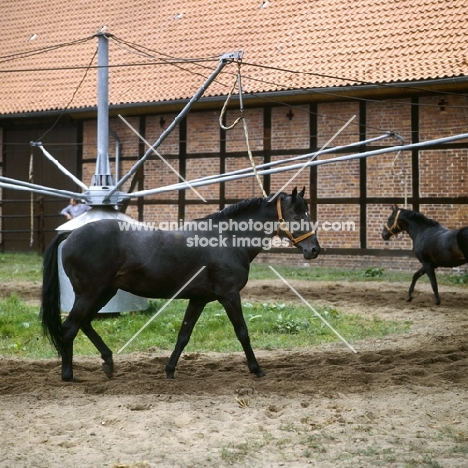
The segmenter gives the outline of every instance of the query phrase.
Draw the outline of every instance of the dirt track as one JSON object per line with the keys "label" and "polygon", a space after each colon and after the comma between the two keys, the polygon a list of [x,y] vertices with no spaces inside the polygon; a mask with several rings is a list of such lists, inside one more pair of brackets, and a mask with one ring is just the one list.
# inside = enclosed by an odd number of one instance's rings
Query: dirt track
{"label": "dirt track", "polygon": [[[173,381],[165,379],[164,366],[169,353],[116,356],[117,375],[109,381],[99,369],[100,358],[78,358],[75,367],[76,383],[61,383],[58,360],[16,360],[0,358],[0,402],[2,443],[0,447],[0,467],[58,467],[145,466],[216,467],[233,466],[266,467],[288,466],[345,467],[468,467],[468,288],[441,287],[442,305],[435,307],[428,285],[418,285],[413,303],[404,302],[407,285],[395,283],[334,282],[293,282],[297,290],[314,303],[333,305],[343,312],[412,320],[413,324],[408,334],[353,343],[358,352],[354,354],[342,343],[297,351],[256,351],[258,359],[267,376],[261,379],[248,374],[243,354],[184,354]],[[295,295],[282,283],[257,281],[249,284],[243,294],[243,299],[294,301]]]}

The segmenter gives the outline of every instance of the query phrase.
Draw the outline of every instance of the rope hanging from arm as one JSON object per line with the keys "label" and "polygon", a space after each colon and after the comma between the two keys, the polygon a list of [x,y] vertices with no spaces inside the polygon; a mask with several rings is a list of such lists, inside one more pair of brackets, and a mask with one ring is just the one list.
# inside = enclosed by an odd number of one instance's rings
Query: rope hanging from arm
{"label": "rope hanging from arm", "polygon": [[[234,81],[233,85],[223,106],[219,119],[220,127],[224,130],[229,130],[234,128],[238,123],[241,119],[243,122],[244,132],[249,158],[255,177],[259,184],[261,190],[264,197],[268,197],[264,189],[262,182],[258,173],[252,153],[249,142],[247,123],[244,114],[244,110],[242,96],[242,86],[241,81],[240,62],[238,62],[238,73]],[[225,126],[223,123],[223,119],[227,106],[236,86],[237,85],[239,93],[240,112],[241,114],[234,122],[231,126]]]}
{"label": "rope hanging from arm", "polygon": [[[400,149],[395,156],[392,162],[392,172],[393,176],[401,176],[402,179],[401,182],[404,186],[404,205],[406,209],[408,204],[407,201],[408,197],[407,182],[407,174],[405,160],[405,156]],[[401,155],[401,170],[399,173],[395,173],[395,165],[397,160]],[[396,133],[393,133],[393,137],[400,141],[400,145],[404,145],[404,138]]]}

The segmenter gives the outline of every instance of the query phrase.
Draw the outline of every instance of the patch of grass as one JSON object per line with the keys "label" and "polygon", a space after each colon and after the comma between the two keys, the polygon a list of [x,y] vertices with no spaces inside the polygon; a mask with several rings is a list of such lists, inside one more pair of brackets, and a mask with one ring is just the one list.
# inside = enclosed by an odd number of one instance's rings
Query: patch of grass
{"label": "patch of grass", "polygon": [[0,354],[5,355],[27,356],[35,358],[40,357],[51,357],[55,354],[48,341],[43,335],[39,320],[39,309],[23,302],[15,295],[11,295],[8,299],[0,301]]}
{"label": "patch of grass", "polygon": [[314,434],[312,434],[307,436],[305,440],[300,443],[305,446],[304,453],[305,458],[311,458],[314,454],[321,453],[326,453],[327,449],[323,441],[324,437]]}
{"label": "patch of grass", "polygon": [[[338,337],[307,307],[272,303],[245,303],[243,309],[249,332],[254,349],[288,349],[313,346],[321,343],[338,341]],[[0,301],[0,354],[38,358],[55,356],[55,351],[43,336],[39,318],[39,307],[24,303],[15,296]],[[233,328],[223,308],[217,303],[210,303],[206,308],[196,325],[190,341],[186,348],[187,352],[199,351],[204,352],[215,351],[222,352],[243,351],[235,335]],[[185,300],[174,301],[125,348],[124,353],[156,349],[173,350],[187,304]],[[409,322],[389,321],[376,318],[370,319],[354,315],[345,315],[334,309],[318,307],[316,309],[328,323],[350,342],[369,337],[381,337],[389,334],[406,332],[409,327]],[[101,319],[93,321],[94,327],[111,349],[117,351],[129,341],[153,316],[166,302],[151,300],[147,311],[123,313],[119,317],[102,315]],[[97,352],[86,336],[79,331],[74,343],[75,355],[93,355]]]}
{"label": "patch of grass", "polygon": [[423,463],[427,466],[431,468],[442,468],[442,465],[441,465],[429,455],[425,455],[423,458]]}
{"label": "patch of grass", "polygon": [[295,433],[300,432],[300,428],[299,430],[294,423],[290,422],[288,423],[279,425],[279,430],[286,432],[293,432]]}
{"label": "patch of grass", "polygon": [[0,255],[0,281],[4,282],[13,281],[42,281],[42,258],[39,254],[33,253],[4,253]]}
{"label": "patch of grass", "polygon": [[364,272],[364,277],[369,278],[379,278],[383,276],[384,272],[384,268],[380,268],[370,267],[371,268],[367,268]]}
{"label": "patch of grass", "polygon": [[455,285],[468,285],[468,272],[466,272],[462,274],[450,274],[446,275],[446,279],[447,283]]}
{"label": "patch of grass", "polygon": [[[388,271],[383,268],[375,267],[364,269],[353,269],[355,268],[346,269],[322,267],[316,267],[312,262],[309,267],[290,266],[280,265],[273,267],[282,275],[291,280],[330,281],[401,281],[406,282],[411,280],[413,272],[406,272]],[[253,280],[278,278],[272,276],[272,272],[268,265],[254,262],[251,266],[249,278]]]}
{"label": "patch of grass", "polygon": [[423,454],[422,460],[408,459],[404,461],[404,468],[415,468],[419,467],[434,468],[444,468],[430,455],[425,454],[424,456]]}
{"label": "patch of grass", "polygon": [[221,459],[227,462],[231,465],[238,466],[240,464],[245,462],[249,455],[262,447],[262,444],[255,442],[249,441],[228,446],[230,447],[225,446],[221,447],[220,452]]}
{"label": "patch of grass", "polygon": [[[365,269],[353,268],[344,269],[338,268],[318,267],[312,262],[308,267],[280,265],[274,267],[277,271],[288,279],[334,281],[346,280],[353,281],[379,281],[410,282],[414,271],[390,271],[380,267],[370,267]],[[18,253],[0,253],[0,281],[42,281],[42,256],[37,253]],[[437,275],[440,284],[446,284],[463,286],[468,285],[468,272],[462,273],[444,273],[438,270]],[[249,278],[253,280],[260,279],[277,279],[267,264],[252,262]],[[423,276],[419,281],[428,281],[427,277]]]}
{"label": "patch of grass", "polygon": [[[415,271],[392,271],[379,267],[370,267],[366,269],[351,268],[347,269],[320,267],[315,267],[312,262],[309,267],[289,266],[280,265],[274,267],[281,275],[289,279],[294,280],[327,281],[379,281],[400,282],[409,284]],[[449,273],[437,270],[437,277],[439,284],[462,286],[468,285],[468,273],[460,274]],[[278,279],[272,275],[272,272],[268,265],[255,262],[251,264],[249,279],[255,280]],[[417,281],[429,283],[429,281],[426,274]]]}
{"label": "patch of grass", "polygon": [[449,439],[456,443],[450,450],[453,453],[468,454],[468,433],[463,431],[457,430],[449,426],[444,426],[441,430],[438,435],[438,440]]}

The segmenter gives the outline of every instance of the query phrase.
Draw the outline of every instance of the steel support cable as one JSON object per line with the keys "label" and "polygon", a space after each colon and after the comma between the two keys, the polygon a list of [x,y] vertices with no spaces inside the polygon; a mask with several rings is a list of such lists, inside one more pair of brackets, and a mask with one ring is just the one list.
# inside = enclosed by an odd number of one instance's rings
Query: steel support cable
{"label": "steel support cable", "polygon": [[[175,57],[165,53],[149,48],[145,46],[121,39],[120,37],[113,35],[112,38],[113,41],[123,44],[130,48],[134,49],[138,54],[147,56],[147,57],[159,59],[162,57],[167,57],[167,61],[171,60],[184,61],[188,63],[194,62],[194,63],[202,61],[218,61],[220,56],[213,56],[202,58],[191,58]],[[159,56],[151,55],[153,54],[157,54]],[[132,54],[134,52],[128,51]]]}
{"label": "steel support cable", "polygon": [[38,55],[52,51],[62,48],[79,44],[84,43],[94,38],[94,36],[91,36],[73,41],[66,43],[58,44],[47,47],[40,48],[25,52],[21,52],[4,56],[0,56],[0,63],[4,63],[10,61],[14,61],[12,60],[27,58],[36,55]]}
{"label": "steel support cable", "polygon": [[93,62],[98,52],[97,47],[88,65],[85,70],[84,74],[73,93],[71,98],[50,128],[40,137],[38,138],[37,142],[41,142],[45,136],[53,130],[65,113],[72,103],[75,97],[82,85],[87,76]]}
{"label": "steel support cable", "polygon": [[[399,84],[383,83],[373,83],[352,78],[309,72],[299,71],[246,62],[245,64],[254,67],[272,69],[297,74],[305,74],[353,82],[364,85],[371,84],[383,87],[397,87],[400,89],[409,88]],[[87,67],[77,67],[62,67],[35,69],[0,70],[0,73],[11,72],[25,72],[51,70],[82,69]],[[76,44],[95,38],[91,35],[90,37],[72,42],[61,44],[47,48],[39,49],[35,52],[41,53],[67,46]],[[439,90],[428,90],[423,88],[411,87],[411,89],[428,91],[437,94],[452,95],[468,97],[468,95]],[[113,65],[110,67],[141,66],[148,66],[157,65],[163,63],[135,63],[131,64],[123,64]],[[24,54],[34,54],[35,51],[13,54],[12,56],[5,56],[7,62],[16,58],[28,57]],[[141,45],[136,44],[117,38],[121,42],[132,47],[137,51],[137,47],[145,48],[153,52],[163,55],[163,53],[151,50]],[[211,58],[203,59],[193,59],[185,58],[180,60],[184,63],[197,63],[198,66],[204,66],[196,62],[205,61],[211,61]],[[289,86],[245,76],[249,79],[273,85],[284,88],[288,88]],[[348,97],[349,99],[367,102],[380,102],[377,100],[354,97]],[[313,90],[308,91],[335,97],[336,93],[324,92]],[[418,106],[437,107],[437,105],[419,103]],[[173,63],[166,59],[162,62],[176,66],[177,64]],[[266,99],[258,93],[248,93],[264,99]],[[396,102],[402,105],[416,105],[406,102]],[[190,73],[203,76],[186,69],[179,67],[181,69]],[[466,108],[463,106],[451,106],[451,108]],[[166,55],[170,58],[177,60],[177,58]],[[139,52],[146,55],[146,52]],[[336,95],[338,97],[343,97],[340,95]]]}
{"label": "steel support cable", "polygon": [[[182,71],[195,76],[199,76],[206,80],[208,77],[204,74],[193,71],[183,66],[184,65],[195,65],[203,69],[208,70],[211,75],[212,68],[201,64],[200,62],[204,62],[208,61],[211,62],[215,60],[218,61],[220,57],[194,58],[196,59],[174,57],[164,53],[150,49],[144,46],[125,41],[115,36],[110,37],[119,47],[124,48],[119,44],[124,44],[128,47],[134,49],[135,53],[127,49],[127,52],[154,59],[161,60],[160,65],[170,65]],[[151,52],[159,55],[159,57],[144,51],[139,49],[145,49]],[[215,82],[222,86],[227,86],[217,81]],[[148,64],[152,66],[156,64]]]}

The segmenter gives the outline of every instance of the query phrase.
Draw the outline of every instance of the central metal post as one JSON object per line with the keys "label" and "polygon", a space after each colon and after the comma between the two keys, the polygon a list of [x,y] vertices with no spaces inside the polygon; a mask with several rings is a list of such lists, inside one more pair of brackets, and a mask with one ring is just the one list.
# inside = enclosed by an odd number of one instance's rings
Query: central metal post
{"label": "central metal post", "polygon": [[109,142],[109,121],[108,98],[109,65],[108,56],[108,37],[111,35],[100,32],[95,35],[98,39],[98,99],[97,122],[97,156],[95,174],[92,181],[92,186],[113,186],[113,181],[110,169],[108,150]]}

